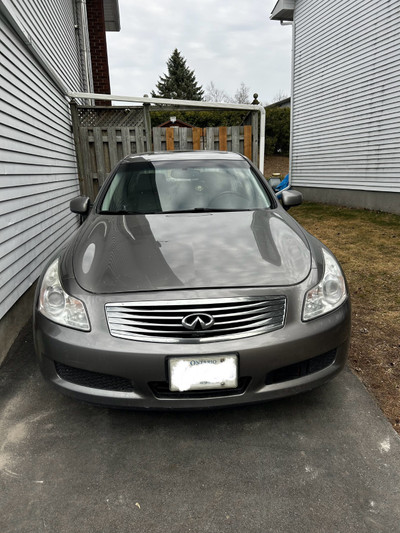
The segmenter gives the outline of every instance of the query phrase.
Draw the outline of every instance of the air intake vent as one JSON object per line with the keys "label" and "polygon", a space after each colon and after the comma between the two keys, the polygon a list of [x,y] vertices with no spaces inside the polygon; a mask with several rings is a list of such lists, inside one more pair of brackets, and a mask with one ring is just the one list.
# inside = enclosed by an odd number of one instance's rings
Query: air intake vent
{"label": "air intake vent", "polygon": [[122,377],[95,372],[85,370],[73,367],[57,362],[55,362],[56,371],[61,378],[71,383],[86,387],[105,390],[125,392],[133,392],[134,390],[131,383],[128,379]]}

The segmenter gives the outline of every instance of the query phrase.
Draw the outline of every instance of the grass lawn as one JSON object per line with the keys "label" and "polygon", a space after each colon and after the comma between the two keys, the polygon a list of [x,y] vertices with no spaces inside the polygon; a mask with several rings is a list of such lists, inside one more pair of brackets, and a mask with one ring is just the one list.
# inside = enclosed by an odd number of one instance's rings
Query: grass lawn
{"label": "grass lawn", "polygon": [[307,230],[318,238],[332,250],[340,261],[348,280],[352,302],[352,339],[349,360],[350,366],[376,398],[382,409],[396,430],[400,434],[400,216],[384,213],[311,203],[306,203],[290,210],[290,214]]}

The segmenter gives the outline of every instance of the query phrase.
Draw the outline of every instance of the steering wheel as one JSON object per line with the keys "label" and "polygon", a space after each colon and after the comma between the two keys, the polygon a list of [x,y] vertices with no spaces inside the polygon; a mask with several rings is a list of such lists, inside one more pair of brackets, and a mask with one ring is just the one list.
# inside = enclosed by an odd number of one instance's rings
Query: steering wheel
{"label": "steering wheel", "polygon": [[[217,208],[218,200],[223,199],[221,203],[223,208],[225,204],[227,207],[244,208],[243,202],[240,202],[241,200],[245,201],[246,206],[248,202],[248,198],[236,192],[230,191],[225,191],[218,194],[211,199],[208,205],[209,209],[214,207]],[[233,206],[228,204],[233,203]],[[233,200],[233,202],[230,201]],[[239,199],[239,205],[238,204]]]}

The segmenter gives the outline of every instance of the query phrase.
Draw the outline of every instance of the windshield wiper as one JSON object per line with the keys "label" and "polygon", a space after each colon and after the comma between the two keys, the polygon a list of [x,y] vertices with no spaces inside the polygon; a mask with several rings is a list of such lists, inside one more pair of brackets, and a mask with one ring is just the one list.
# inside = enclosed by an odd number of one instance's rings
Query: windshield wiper
{"label": "windshield wiper", "polygon": [[102,210],[98,213],[102,214],[121,215],[140,215],[153,214],[156,212],[140,212],[124,210]]}
{"label": "windshield wiper", "polygon": [[230,208],[226,209],[220,208],[208,208],[198,207],[196,208],[179,210],[161,211],[152,211],[142,212],[123,210],[101,210],[98,214],[115,215],[144,215],[161,214],[200,213],[225,212],[229,212],[252,211],[256,209],[252,208],[234,209]]}
{"label": "windshield wiper", "polygon": [[251,209],[235,209],[209,208],[198,207],[196,208],[180,210],[164,211],[163,210],[162,214],[169,214],[190,213],[200,213],[205,212],[203,213],[220,212],[229,212],[242,211],[253,210]]}

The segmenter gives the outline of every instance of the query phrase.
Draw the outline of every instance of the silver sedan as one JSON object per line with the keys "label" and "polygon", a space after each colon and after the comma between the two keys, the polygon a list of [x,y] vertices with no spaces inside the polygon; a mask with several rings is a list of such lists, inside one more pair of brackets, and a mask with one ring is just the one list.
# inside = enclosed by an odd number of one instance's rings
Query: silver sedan
{"label": "silver sedan", "polygon": [[61,391],[76,398],[104,405],[143,408],[199,408],[251,403],[298,393],[320,385],[338,374],[345,364],[350,339],[350,301],[343,271],[331,251],[302,228],[287,212],[288,207],[301,203],[301,195],[295,191],[284,191],[280,203],[265,179],[253,165],[241,155],[225,152],[166,152],[130,156],[118,163],[91,206],[88,198],[79,197],[71,201],[71,209],[85,220],[71,241],[49,261],[39,281],[34,310],[35,349],[43,376]]}

